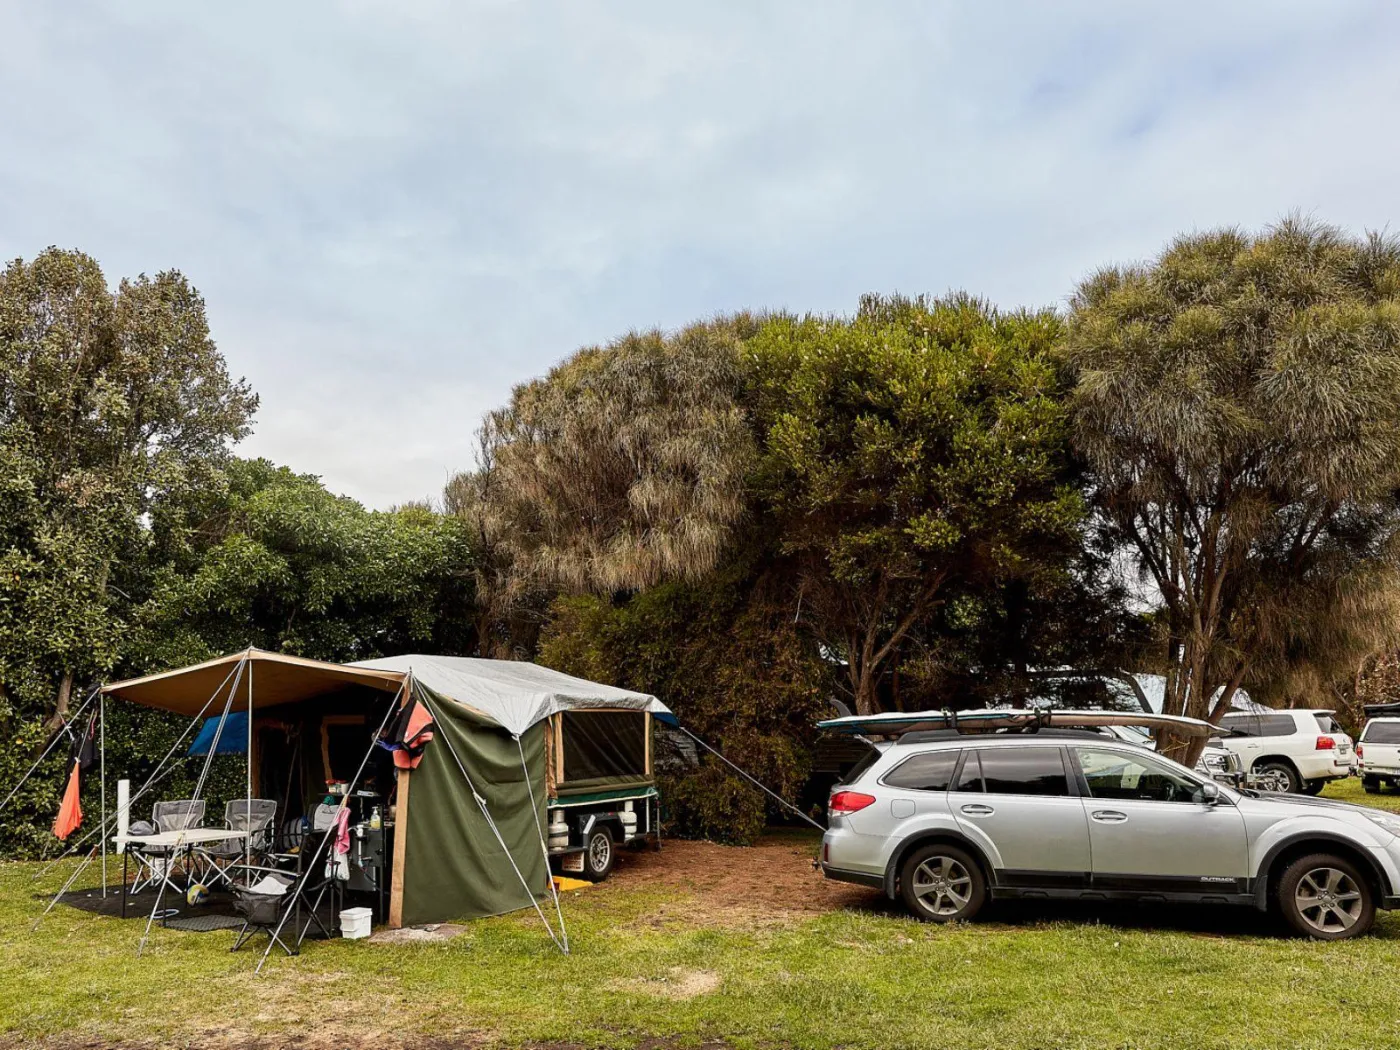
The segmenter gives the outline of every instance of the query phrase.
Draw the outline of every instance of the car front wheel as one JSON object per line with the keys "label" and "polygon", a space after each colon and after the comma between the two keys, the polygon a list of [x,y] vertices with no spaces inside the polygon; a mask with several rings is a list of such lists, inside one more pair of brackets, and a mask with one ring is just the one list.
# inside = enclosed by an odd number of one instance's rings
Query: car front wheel
{"label": "car front wheel", "polygon": [[953,846],[931,845],[915,849],[902,865],[900,876],[900,890],[903,901],[910,912],[920,919],[942,923],[971,919],[982,908],[986,898],[986,883],[979,866],[966,852]]}
{"label": "car front wheel", "polygon": [[1292,767],[1283,762],[1269,762],[1256,767],[1256,774],[1264,790],[1282,793],[1299,793],[1301,789],[1300,779]]}
{"label": "car front wheel", "polygon": [[1277,904],[1285,920],[1299,933],[1320,940],[1339,940],[1361,935],[1370,929],[1375,919],[1376,909],[1370,886],[1350,860],[1336,855],[1316,854],[1300,858],[1289,865],[1280,879],[1277,891]]}

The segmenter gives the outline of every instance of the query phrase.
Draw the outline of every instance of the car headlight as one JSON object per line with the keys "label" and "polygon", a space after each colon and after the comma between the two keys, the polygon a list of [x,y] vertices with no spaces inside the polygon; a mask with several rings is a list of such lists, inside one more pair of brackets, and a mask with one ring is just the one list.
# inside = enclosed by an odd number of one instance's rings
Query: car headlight
{"label": "car headlight", "polygon": [[1379,813],[1367,813],[1366,816],[1373,822],[1387,831],[1394,835],[1400,836],[1400,818],[1395,815]]}

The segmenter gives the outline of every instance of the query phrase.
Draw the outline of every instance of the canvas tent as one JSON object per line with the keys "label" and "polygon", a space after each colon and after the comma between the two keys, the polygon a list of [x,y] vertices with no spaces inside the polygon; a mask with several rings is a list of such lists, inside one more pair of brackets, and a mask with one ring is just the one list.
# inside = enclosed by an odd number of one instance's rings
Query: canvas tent
{"label": "canvas tent", "polygon": [[[534,905],[550,886],[542,836],[547,798],[559,788],[565,755],[559,737],[565,717],[598,716],[573,749],[578,769],[620,770],[611,784],[578,778],[586,789],[627,786],[627,755],[636,749],[609,719],[631,713],[630,725],[648,725],[652,717],[675,722],[668,709],[656,697],[589,682],[529,663],[412,655],[341,665],[252,649],[207,663],[103,687],[108,696],[193,717],[212,715],[232,723],[233,712],[253,713],[239,730],[246,735],[249,797],[278,797],[285,813],[299,812],[319,791],[319,779],[347,779],[358,763],[364,782],[381,798],[393,827],[388,921],[395,926],[491,915]],[[366,749],[390,713],[415,699],[425,705],[437,723],[415,769],[395,768],[387,752]],[[596,766],[579,765],[581,754],[594,754]],[[220,735],[216,754],[230,750]],[[206,751],[216,735],[207,729]]]}

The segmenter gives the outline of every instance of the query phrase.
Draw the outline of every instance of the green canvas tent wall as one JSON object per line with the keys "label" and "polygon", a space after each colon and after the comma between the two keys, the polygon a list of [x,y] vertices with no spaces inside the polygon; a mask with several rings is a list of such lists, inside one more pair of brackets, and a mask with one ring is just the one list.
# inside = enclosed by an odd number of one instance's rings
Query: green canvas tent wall
{"label": "green canvas tent wall", "polygon": [[[415,698],[427,705],[437,724],[416,769],[397,771],[394,840],[388,919],[392,927],[492,915],[530,906],[549,891],[549,873],[541,842],[545,803],[552,783],[546,764],[546,731],[567,712],[639,712],[674,722],[669,710],[655,697],[590,682],[529,663],[411,655],[344,665],[314,661],[252,649],[202,664],[106,686],[107,695],[193,717],[201,714],[239,661],[247,661],[230,709],[253,711],[249,778],[257,777],[259,727],[300,716],[317,720],[324,748],[328,726],[343,718],[359,719],[372,732],[392,704]],[[221,695],[214,714],[226,707]],[[248,789],[256,796],[260,782]]]}

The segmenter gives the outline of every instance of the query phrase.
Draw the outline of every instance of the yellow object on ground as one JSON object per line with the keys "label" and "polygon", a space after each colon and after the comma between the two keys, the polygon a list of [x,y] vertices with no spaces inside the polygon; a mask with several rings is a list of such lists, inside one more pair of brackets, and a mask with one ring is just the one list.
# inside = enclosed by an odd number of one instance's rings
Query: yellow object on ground
{"label": "yellow object on ground", "polygon": [[589,881],[559,876],[554,876],[553,880],[556,890],[561,891],[565,891],[576,890],[590,887],[595,884]]}

